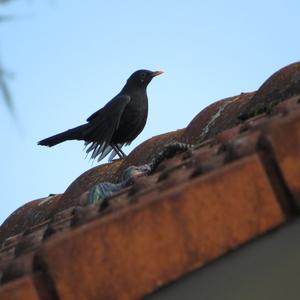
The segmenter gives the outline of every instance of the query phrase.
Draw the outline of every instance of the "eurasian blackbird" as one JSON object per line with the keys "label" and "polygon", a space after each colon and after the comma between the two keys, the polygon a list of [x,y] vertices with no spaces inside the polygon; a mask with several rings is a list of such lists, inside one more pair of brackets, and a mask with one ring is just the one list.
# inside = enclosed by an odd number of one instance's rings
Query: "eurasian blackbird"
{"label": "eurasian blackbird", "polygon": [[86,153],[92,152],[91,158],[101,160],[111,152],[110,161],[116,154],[121,158],[126,156],[121,149],[124,144],[130,144],[142,131],[146,123],[148,112],[148,101],[146,89],[152,78],[163,73],[162,71],[153,72],[148,70],[138,70],[130,76],[122,90],[102,108],[93,114],[87,119],[87,123],[42,140],[37,144],[51,147],[62,142],[69,140],[84,140],[87,147]]}

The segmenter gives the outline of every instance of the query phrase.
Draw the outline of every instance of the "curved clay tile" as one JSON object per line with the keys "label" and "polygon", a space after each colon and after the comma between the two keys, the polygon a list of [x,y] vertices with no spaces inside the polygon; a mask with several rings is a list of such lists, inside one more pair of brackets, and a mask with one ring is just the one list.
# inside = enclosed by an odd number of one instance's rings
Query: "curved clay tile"
{"label": "curved clay tile", "polygon": [[284,100],[294,96],[300,93],[300,62],[296,62],[285,67],[276,72],[264,82],[255,95],[249,104],[245,106],[244,110],[244,114],[245,118],[250,117],[259,113],[270,110],[273,106]]}
{"label": "curved clay tile", "polygon": [[174,142],[180,141],[181,136],[185,129],[180,129],[178,130],[159,135],[153,137],[147,140],[135,148],[124,160],[121,164],[116,173],[116,177],[118,182],[122,176],[124,171],[130,166],[139,166],[150,162],[156,154],[160,152],[168,144]]}
{"label": "curved clay tile", "polygon": [[[276,72],[256,93],[247,93],[221,100],[204,109],[192,120],[187,128],[153,137],[134,149],[127,158],[90,169],[75,180],[62,195],[35,200],[16,210],[2,225],[0,229],[0,251],[0,299],[16,299],[16,290],[20,299],[56,298],[63,299],[130,299],[143,298],[160,287],[168,284],[220,257],[226,253],[284,223],[293,221],[299,214],[299,181],[300,109],[298,96],[281,103],[283,114],[273,115],[264,114],[244,121],[241,115],[254,107],[254,112],[262,105],[277,103],[300,93],[299,62]],[[134,178],[133,185],[110,198],[110,203],[101,210],[98,204],[79,208],[81,195],[95,184],[105,181],[117,182],[129,166],[146,164],[162,152],[169,143],[182,142],[194,144],[205,139],[210,140],[184,153],[161,161],[164,165],[148,176]],[[215,146],[207,145],[212,140]]]}
{"label": "curved clay tile", "polygon": [[206,139],[214,136],[220,132],[224,130],[232,127],[240,123],[240,121],[238,118],[244,107],[252,98],[255,93],[254,92],[250,93],[241,93],[240,95],[227,98],[218,101],[214,103],[207,107],[199,113],[196,116],[189,124],[186,129],[181,138],[182,142],[193,144],[199,143]]}
{"label": "curved clay tile", "polygon": [[31,227],[44,221],[52,217],[54,210],[58,205],[60,201],[61,195],[56,195],[48,197],[34,200],[22,206],[12,213],[4,222],[1,226],[0,235],[0,244],[8,237],[24,232]]}
{"label": "curved clay tile", "polygon": [[64,194],[62,194],[34,200],[26,204],[19,208],[8,217],[1,226],[0,235],[0,245],[7,237],[16,235],[25,231],[31,227],[52,218],[56,213],[73,206],[79,205],[80,196],[86,191],[98,183],[105,181],[113,181],[115,172],[122,161],[114,161],[111,163],[103,164],[103,165],[92,168],[81,175],[68,187]]}
{"label": "curved clay tile", "polygon": [[256,93],[243,93],[237,96],[226,98],[218,101],[212,104],[200,112],[189,124],[186,129],[182,129],[164,134],[156,136],[146,141],[134,149],[125,160],[121,160],[95,167],[82,174],[68,187],[64,194],[53,197],[49,197],[32,201],[26,204],[11,214],[1,226],[0,237],[0,243],[7,237],[21,233],[32,226],[45,221],[59,211],[69,208],[73,206],[80,205],[80,196],[86,191],[98,183],[103,181],[118,182],[123,174],[124,170],[132,165],[139,166],[150,162],[156,154],[160,152],[167,144],[178,141],[190,144],[195,144],[212,137],[243,122],[242,114],[250,116],[257,113],[265,111],[280,102],[295,95],[300,94],[300,62],[296,62],[281,69],[272,75],[259,89]]}
{"label": "curved clay tile", "polygon": [[91,169],[87,171],[81,175],[74,181],[70,185],[66,190],[62,196],[59,207],[57,207],[56,211],[60,211],[73,206],[80,205],[80,196],[85,192],[95,185],[101,182],[108,181],[114,181],[116,171],[120,164],[121,164],[122,160],[115,160],[115,161],[98,166]]}

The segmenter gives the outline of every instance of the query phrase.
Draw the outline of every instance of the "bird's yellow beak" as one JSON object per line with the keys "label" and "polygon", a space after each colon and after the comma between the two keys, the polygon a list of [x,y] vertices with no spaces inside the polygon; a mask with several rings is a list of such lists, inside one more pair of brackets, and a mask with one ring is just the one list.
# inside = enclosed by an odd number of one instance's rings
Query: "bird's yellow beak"
{"label": "bird's yellow beak", "polygon": [[163,71],[154,71],[156,72],[152,72],[152,77],[158,76],[164,73]]}

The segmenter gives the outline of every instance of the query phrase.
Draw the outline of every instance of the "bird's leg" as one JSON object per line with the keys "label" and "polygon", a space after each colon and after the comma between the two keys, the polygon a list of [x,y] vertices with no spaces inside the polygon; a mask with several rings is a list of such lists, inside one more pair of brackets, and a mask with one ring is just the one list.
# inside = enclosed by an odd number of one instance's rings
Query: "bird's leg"
{"label": "bird's leg", "polygon": [[117,148],[123,156],[124,157],[126,157],[127,156],[117,144],[116,146]]}
{"label": "bird's leg", "polygon": [[111,145],[111,146],[117,154],[119,157],[120,158],[124,158],[126,156],[124,152],[115,144],[116,145]]}

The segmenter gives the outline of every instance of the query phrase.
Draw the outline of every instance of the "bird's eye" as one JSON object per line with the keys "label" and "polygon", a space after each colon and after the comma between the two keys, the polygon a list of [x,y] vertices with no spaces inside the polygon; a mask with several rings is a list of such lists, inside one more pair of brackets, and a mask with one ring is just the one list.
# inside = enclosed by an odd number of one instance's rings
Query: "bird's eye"
{"label": "bird's eye", "polygon": [[146,77],[146,73],[141,73],[140,78],[142,82],[144,81]]}

